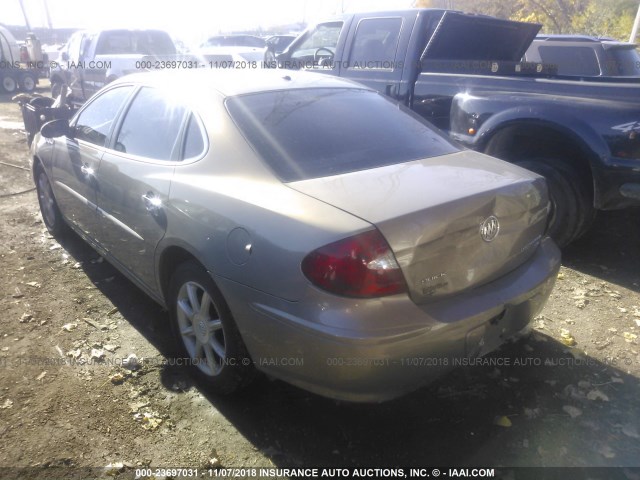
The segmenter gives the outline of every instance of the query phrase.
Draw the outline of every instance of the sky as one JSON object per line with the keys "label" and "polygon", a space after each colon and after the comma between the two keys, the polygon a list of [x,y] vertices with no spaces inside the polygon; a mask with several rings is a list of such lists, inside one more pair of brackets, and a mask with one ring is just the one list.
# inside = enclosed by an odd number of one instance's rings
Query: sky
{"label": "sky", "polygon": [[[162,0],[22,0],[32,27],[47,27],[45,3],[48,7],[53,26],[61,28],[71,27],[96,29],[113,27],[132,28],[157,28],[166,30],[188,43],[200,41],[212,34],[237,30],[245,30],[304,21],[311,22],[341,12],[409,8],[414,0],[182,0],[176,1]],[[0,0],[0,23],[15,25],[25,25],[19,0]]]}

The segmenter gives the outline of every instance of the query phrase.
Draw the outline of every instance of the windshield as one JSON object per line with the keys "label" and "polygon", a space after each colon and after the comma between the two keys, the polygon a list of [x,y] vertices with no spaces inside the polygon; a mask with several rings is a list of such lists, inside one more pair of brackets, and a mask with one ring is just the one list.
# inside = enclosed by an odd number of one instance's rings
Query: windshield
{"label": "windshield", "polygon": [[451,153],[458,150],[432,126],[405,108],[372,91],[356,89],[328,88],[298,89],[268,92],[232,97],[227,100],[227,107],[232,117],[247,139],[281,180],[287,182],[335,175]]}
{"label": "windshield", "polygon": [[258,48],[263,48],[266,44],[265,40],[258,37],[250,36],[238,35],[236,36],[221,36],[209,38],[202,46],[203,47],[230,46],[240,46]]}

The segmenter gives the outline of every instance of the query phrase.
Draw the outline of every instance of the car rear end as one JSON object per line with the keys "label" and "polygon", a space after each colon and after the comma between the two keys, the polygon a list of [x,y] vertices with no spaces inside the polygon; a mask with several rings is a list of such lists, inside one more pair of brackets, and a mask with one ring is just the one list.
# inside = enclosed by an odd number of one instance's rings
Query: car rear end
{"label": "car rear end", "polygon": [[461,152],[425,122],[385,98],[367,90],[354,88],[318,88],[278,91],[233,97],[226,102],[231,116],[261,159],[288,188],[318,202],[324,213],[328,204],[339,215],[350,214],[359,228],[349,232],[336,229],[330,242],[325,234],[306,243],[314,246],[300,253],[300,293],[294,301],[222,281],[221,288],[233,297],[231,306],[257,368],[322,395],[353,401],[382,401],[411,391],[469,359],[487,354],[523,329],[543,306],[552,289],[560,263],[559,249],[545,235],[549,202],[544,179],[521,168],[472,152]]}

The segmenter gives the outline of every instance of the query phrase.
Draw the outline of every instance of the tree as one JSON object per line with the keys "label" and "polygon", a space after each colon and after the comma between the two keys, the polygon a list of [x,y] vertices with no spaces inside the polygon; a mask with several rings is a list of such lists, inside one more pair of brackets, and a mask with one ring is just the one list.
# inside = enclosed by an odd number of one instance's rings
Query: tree
{"label": "tree", "polygon": [[583,34],[597,36],[607,36],[622,40],[628,39],[638,7],[638,0],[514,0],[506,3],[502,0],[416,0],[415,7],[442,8],[451,8],[471,13],[485,14],[507,19],[537,23],[543,24],[542,33],[562,33]]}

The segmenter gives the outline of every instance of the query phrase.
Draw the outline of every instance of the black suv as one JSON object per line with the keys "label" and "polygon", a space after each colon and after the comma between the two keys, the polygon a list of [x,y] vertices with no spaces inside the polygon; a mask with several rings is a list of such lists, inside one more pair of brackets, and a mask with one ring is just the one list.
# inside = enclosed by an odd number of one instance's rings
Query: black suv
{"label": "black suv", "polygon": [[557,67],[557,75],[589,77],[640,77],[640,56],[635,44],[620,42],[610,38],[604,38],[576,35],[538,35],[524,55],[524,60],[528,62],[541,63]]}

